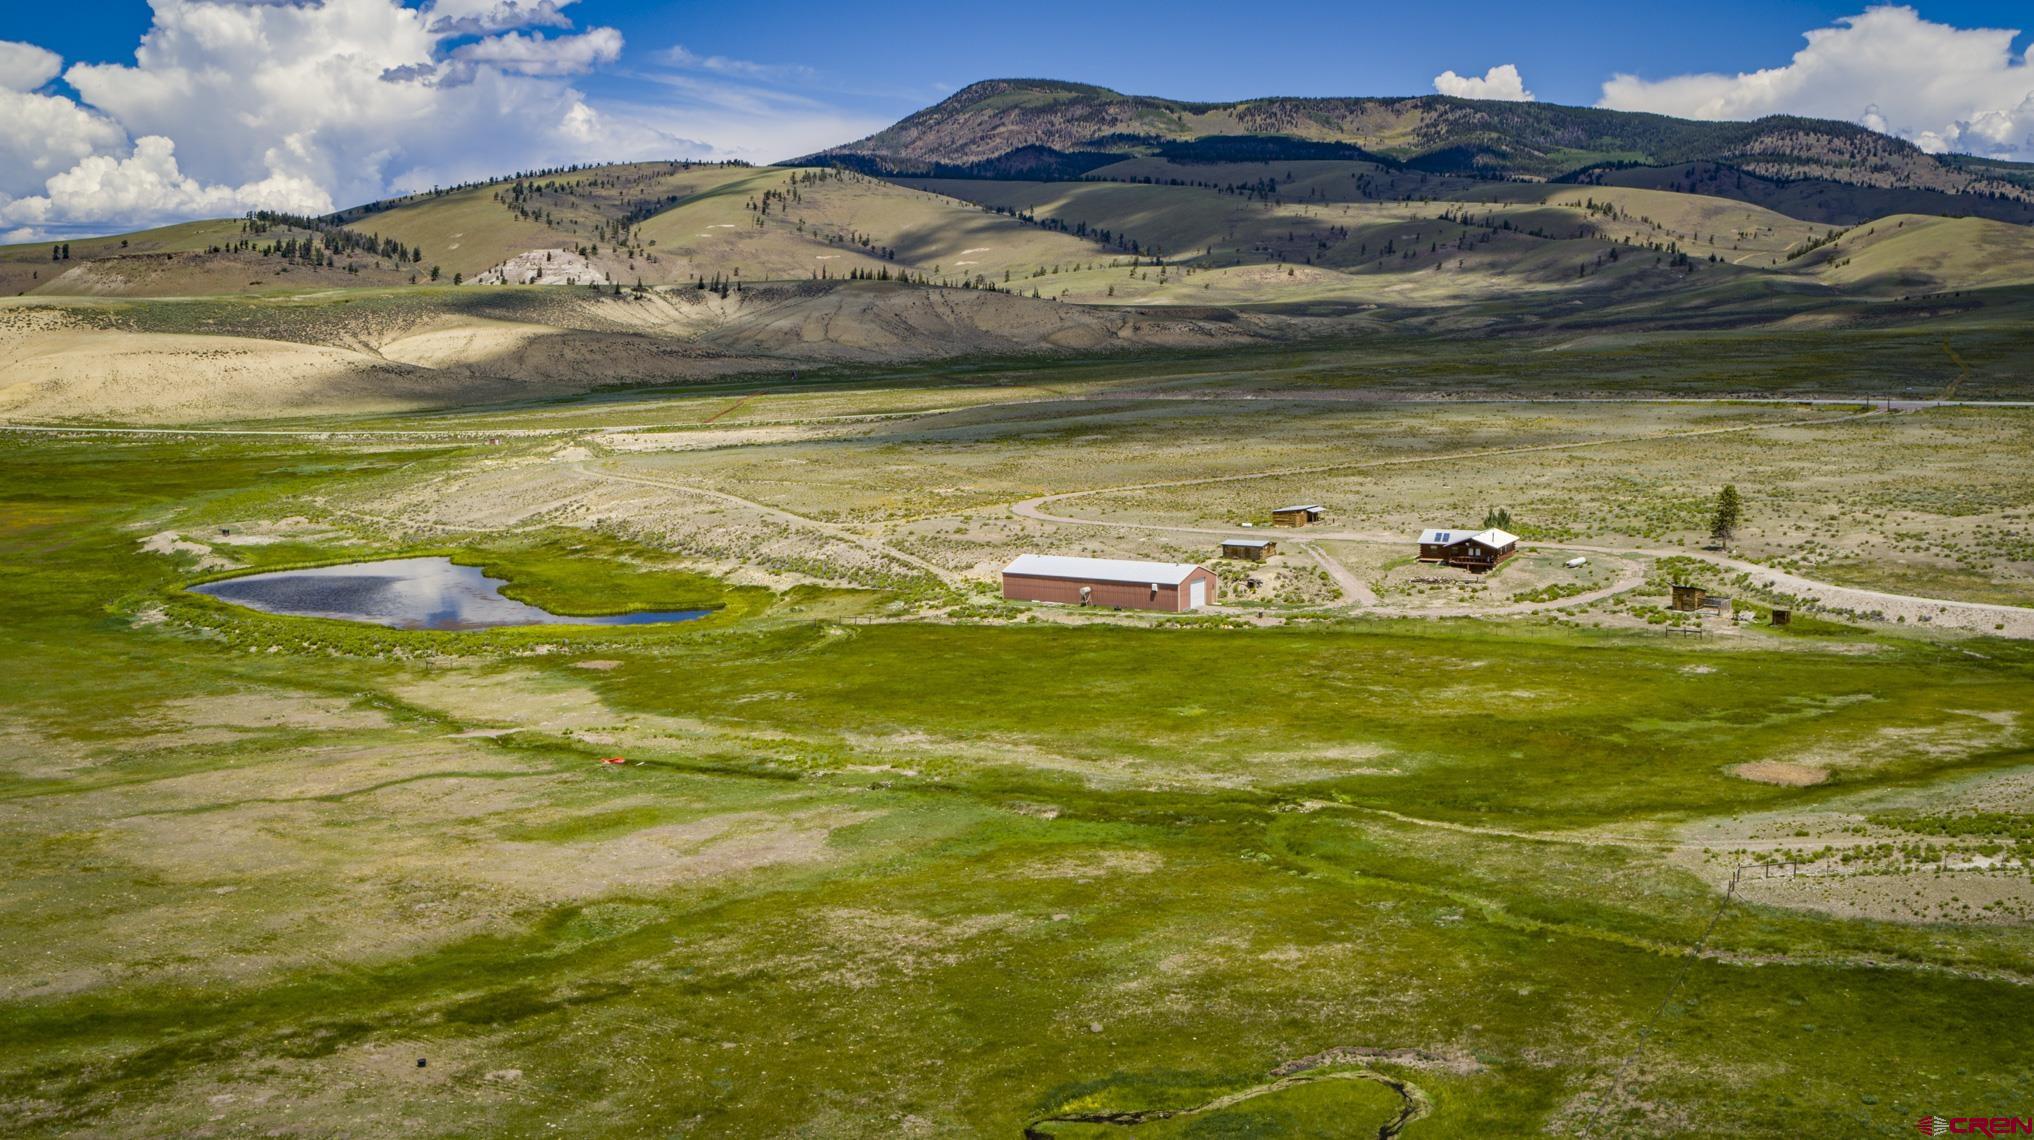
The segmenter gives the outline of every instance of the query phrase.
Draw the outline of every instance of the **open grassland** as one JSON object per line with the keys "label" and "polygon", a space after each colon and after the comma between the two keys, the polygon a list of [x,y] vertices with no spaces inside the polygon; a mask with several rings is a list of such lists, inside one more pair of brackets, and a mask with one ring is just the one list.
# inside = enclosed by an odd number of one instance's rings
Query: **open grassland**
{"label": "open grassland", "polygon": [[[2015,459],[2034,444],[2034,412],[2024,408],[1945,408],[1889,413],[1858,404],[1353,399],[1272,382],[1258,392],[1192,373],[1152,390],[1073,373],[1057,382],[1020,373],[981,388],[855,387],[826,391],[729,392],[656,408],[638,399],[430,422],[449,432],[521,423],[553,434],[500,439],[491,462],[389,473],[325,501],[423,532],[557,520],[632,528],[713,549],[731,571],[800,558],[800,543],[841,544],[817,527],[854,527],[950,572],[984,581],[1013,555],[1048,540],[1080,553],[1195,560],[1211,557],[1220,534],[1267,524],[1273,505],[1318,501],[1330,510],[1330,538],[1362,540],[1379,551],[1356,558],[1372,588],[1419,585],[1394,572],[1409,537],[1427,526],[1464,527],[1501,508],[1525,538],[1595,550],[1700,551],[1708,542],[1709,509],[1724,482],[1737,484],[1749,506],[1731,553],[1747,563],[1868,590],[2017,605],[2033,599],[2034,486]],[[1102,524],[1069,530],[1012,515],[1009,504],[1049,494],[1048,513]],[[784,511],[811,524],[796,537],[777,524],[749,532],[744,502]],[[1554,600],[1553,581],[1495,585],[1479,594],[1499,601]],[[1310,556],[1290,542],[1278,565],[1306,567]],[[1558,587],[1590,585],[1587,575],[1564,578]]]}
{"label": "open grassland", "polygon": [[[1388,539],[1430,526],[1462,527],[1501,507],[1527,538],[1615,547],[1703,546],[1708,540],[1709,511],[1723,482],[1735,483],[1755,505],[1733,544],[1741,558],[1869,588],[2019,605],[2034,598],[2034,484],[2011,458],[2034,446],[2034,412],[2018,409],[1859,417],[1839,409],[1566,405],[1523,411],[1498,405],[1427,408],[1415,415],[1378,405],[1354,410],[1313,407],[1252,409],[1287,418],[1300,441],[1315,427],[1349,447],[1342,469],[1299,446],[1270,462],[1258,451],[1258,467],[1330,468],[1237,482],[1192,483],[1101,494],[1066,504],[1066,513],[1116,522],[1205,527],[1257,520],[1279,502],[1321,502],[1335,512],[1335,528]],[[1200,446],[1234,455],[1240,449],[1209,437]],[[1211,459],[1201,466],[1209,477],[1223,474],[1224,464]]]}
{"label": "open grassland", "polygon": [[[1737,555],[1816,577],[2026,602],[2027,410],[1653,402],[1512,403],[1585,373],[1608,391],[1729,393],[1752,367],[1767,384],[1872,387],[1952,371],[1936,336],[1882,334],[1858,354],[1802,336],[1414,346],[851,370],[441,413],[282,420],[305,435],[0,435],[0,578],[13,608],[0,637],[0,947],[0,1126],[15,1135],[211,1133],[930,1136],[1678,1135],[1899,1134],[1923,1113],[2017,1106],[2034,1093],[2024,995],[2034,980],[2034,655],[2027,642],[1812,615],[1690,640],[1659,635],[1666,581],[1702,574],[1760,614],[1771,599],[1700,556],[1704,503],[1729,480],[1748,500]],[[419,552],[450,555],[510,581],[510,595],[567,614],[707,607],[685,626],[422,633],[254,613],[179,589],[217,575]],[[1249,600],[1185,619],[1079,614],[994,600],[993,568],[1023,549],[1211,560],[1214,537],[1290,498],[1329,505],[1320,532],[1285,532],[1271,564],[1220,563],[1226,593],[1261,575]],[[1541,549],[1472,584],[1408,562],[1411,527],[1472,523],[1497,506]],[[1958,333],[1970,391],[2011,387],[2005,341]],[[1572,572],[1553,542],[1605,548]],[[1858,362],[1846,376],[1822,376],[1820,352]],[[1353,604],[1331,567],[1378,595]]]}

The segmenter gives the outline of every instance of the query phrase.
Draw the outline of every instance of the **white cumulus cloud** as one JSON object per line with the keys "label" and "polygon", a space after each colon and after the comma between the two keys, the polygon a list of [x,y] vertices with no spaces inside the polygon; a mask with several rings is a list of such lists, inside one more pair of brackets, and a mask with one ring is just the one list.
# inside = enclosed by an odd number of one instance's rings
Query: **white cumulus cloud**
{"label": "white cumulus cloud", "polygon": [[[128,60],[71,63],[37,45],[0,40],[0,232],[17,236],[36,226],[107,232],[261,208],[313,213],[515,171],[585,162],[670,158],[782,159],[870,133],[887,122],[785,89],[818,85],[821,74],[797,64],[766,64],[675,49],[645,56],[665,66],[646,72],[629,70],[623,34],[611,27],[574,25],[578,0],[148,0],[152,20]],[[582,90],[580,77],[606,72],[595,95]]]}
{"label": "white cumulus cloud", "polygon": [[1806,44],[1786,65],[1735,74],[1692,74],[1652,80],[1621,74],[1604,84],[1599,106],[1707,119],[1749,119],[1780,113],[1847,120],[1913,141],[1925,150],[1968,152],[2003,158],[2034,159],[2034,51],[2013,52],[2017,30],[1958,27],[1926,20],[1911,6],[1879,6],[1806,33]]}
{"label": "white cumulus cloud", "polygon": [[391,0],[151,0],[154,20],[129,63],[77,63],[61,73],[79,99],[37,93],[63,62],[34,45],[0,45],[0,224],[91,224],[110,229],[266,208],[315,213],[399,193],[496,175],[505,171],[586,161],[709,155],[713,150],[627,112],[606,115],[564,78],[612,63],[624,48],[620,32],[602,27],[555,35],[502,29],[559,26],[570,0],[441,0],[419,9]]}
{"label": "white cumulus cloud", "polygon": [[576,0],[435,0],[426,11],[428,30],[439,35],[482,35],[514,28],[542,26],[564,28],[571,26],[571,21],[562,10]]}
{"label": "white cumulus cloud", "polygon": [[116,123],[66,98],[0,88],[0,200],[16,195],[31,194],[41,189],[48,178],[69,168],[91,155],[123,146],[129,137]]}
{"label": "white cumulus cloud", "polygon": [[1521,73],[1514,64],[1492,66],[1482,77],[1459,75],[1452,70],[1445,71],[1435,77],[1433,82],[1436,93],[1463,98],[1514,101],[1532,101],[1536,97],[1525,87]]}
{"label": "white cumulus cloud", "polygon": [[547,37],[512,32],[483,39],[453,49],[452,58],[464,62],[492,64],[504,70],[531,76],[565,76],[582,74],[619,59],[623,45],[623,37],[612,28],[595,28],[578,35]]}
{"label": "white cumulus cloud", "polygon": [[61,72],[62,58],[58,54],[36,45],[21,42],[0,40],[0,89],[21,92],[33,91],[55,77]]}
{"label": "white cumulus cloud", "polygon": [[89,223],[102,218],[139,218],[216,215],[261,208],[314,213],[327,212],[333,208],[328,195],[315,183],[300,177],[278,175],[237,187],[203,184],[180,171],[171,139],[150,135],[136,141],[132,154],[125,158],[94,154],[47,181],[47,195],[20,199],[0,207],[0,219],[13,223]]}

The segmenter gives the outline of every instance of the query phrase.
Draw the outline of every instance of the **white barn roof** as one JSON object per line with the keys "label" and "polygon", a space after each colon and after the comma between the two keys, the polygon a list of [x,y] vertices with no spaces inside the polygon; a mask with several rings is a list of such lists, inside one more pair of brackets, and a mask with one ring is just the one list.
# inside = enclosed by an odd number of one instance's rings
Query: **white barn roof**
{"label": "white barn roof", "polygon": [[1004,569],[1003,574],[1155,585],[1179,585],[1201,567],[1197,565],[1069,556],[1026,554],[1018,557]]}
{"label": "white barn roof", "polygon": [[1273,513],[1303,512],[1324,513],[1324,507],[1318,504],[1296,504],[1275,508]]}
{"label": "white barn roof", "polygon": [[1476,533],[1465,529],[1451,530],[1430,528],[1422,531],[1418,540],[1420,544],[1449,546],[1471,541],[1493,548],[1500,548],[1518,541],[1518,537],[1498,528],[1489,528]]}

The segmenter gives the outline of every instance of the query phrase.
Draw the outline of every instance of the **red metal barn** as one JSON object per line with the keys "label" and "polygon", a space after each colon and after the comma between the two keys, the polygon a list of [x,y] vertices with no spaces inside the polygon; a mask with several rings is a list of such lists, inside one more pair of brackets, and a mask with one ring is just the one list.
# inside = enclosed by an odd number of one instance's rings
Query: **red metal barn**
{"label": "red metal barn", "polygon": [[1003,570],[1003,595],[1005,599],[1184,613],[1214,601],[1219,581],[1214,574],[1199,565],[1029,554],[1018,558]]}

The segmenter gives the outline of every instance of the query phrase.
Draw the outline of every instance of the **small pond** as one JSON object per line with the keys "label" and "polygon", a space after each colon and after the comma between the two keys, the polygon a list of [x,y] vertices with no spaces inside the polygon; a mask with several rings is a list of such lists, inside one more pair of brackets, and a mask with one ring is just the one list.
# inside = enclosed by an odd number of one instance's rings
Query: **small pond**
{"label": "small pond", "polygon": [[630,625],[690,621],[709,615],[711,610],[639,612],[600,616],[562,616],[501,595],[504,580],[485,576],[478,567],[459,565],[444,557],[414,557],[246,575],[190,587],[195,592],[268,613],[350,620],[412,630],[467,630],[526,625]]}

